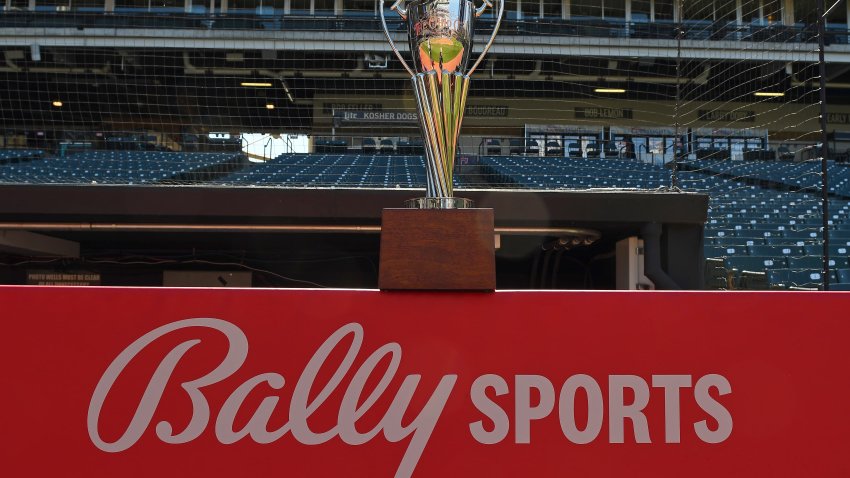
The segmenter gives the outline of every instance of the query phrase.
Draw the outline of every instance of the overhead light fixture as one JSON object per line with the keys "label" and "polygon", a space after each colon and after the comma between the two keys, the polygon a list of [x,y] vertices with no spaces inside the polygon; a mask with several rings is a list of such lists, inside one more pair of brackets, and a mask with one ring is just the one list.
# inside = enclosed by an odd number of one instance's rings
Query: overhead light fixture
{"label": "overhead light fixture", "polygon": [[266,109],[271,110],[275,109],[275,105],[271,103],[269,103],[265,105]]}
{"label": "overhead light fixture", "polygon": [[755,96],[764,97],[780,97],[785,96],[785,92],[755,92],[754,94]]}
{"label": "overhead light fixture", "polygon": [[596,88],[595,87],[594,92],[599,93],[617,93],[619,94],[624,93],[627,91],[625,89],[617,88]]}
{"label": "overhead light fixture", "polygon": [[241,82],[240,85],[244,87],[271,87],[273,83],[267,82]]}
{"label": "overhead light fixture", "polygon": [[52,104],[53,106],[58,108],[63,106],[63,102],[58,100],[56,100],[52,102]]}

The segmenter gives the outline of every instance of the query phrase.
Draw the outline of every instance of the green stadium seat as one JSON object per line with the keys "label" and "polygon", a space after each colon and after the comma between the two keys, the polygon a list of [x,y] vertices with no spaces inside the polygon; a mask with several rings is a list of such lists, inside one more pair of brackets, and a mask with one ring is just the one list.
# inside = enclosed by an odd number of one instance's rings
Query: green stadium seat
{"label": "green stadium seat", "polygon": [[750,255],[755,256],[767,256],[771,257],[792,256],[803,256],[803,250],[801,246],[783,245],[755,245],[747,247]]}
{"label": "green stadium seat", "polygon": [[745,254],[746,248],[742,247],[730,246],[704,246],[704,253],[706,258],[720,258],[738,254]]}
{"label": "green stadium seat", "polygon": [[823,287],[823,278],[822,271],[809,269],[810,270],[774,269],[766,271],[767,281],[771,288],[777,288],[788,289],[792,288],[807,289],[818,289]]}
{"label": "green stadium seat", "polygon": [[[787,257],[788,268],[793,269],[821,269],[823,260],[820,255],[816,256],[808,255],[807,256],[795,257]],[[830,268],[836,268],[838,261],[830,257]],[[846,259],[844,263],[846,266]]]}
{"label": "green stadium seat", "polygon": [[724,265],[731,283],[729,289],[762,289],[767,288],[762,285],[765,281],[764,275],[766,270],[778,268],[787,268],[786,257],[743,256],[737,256],[733,257],[727,257],[724,261]]}
{"label": "green stadium seat", "polygon": [[831,291],[850,291],[850,283],[831,283],[829,287],[830,292]]}

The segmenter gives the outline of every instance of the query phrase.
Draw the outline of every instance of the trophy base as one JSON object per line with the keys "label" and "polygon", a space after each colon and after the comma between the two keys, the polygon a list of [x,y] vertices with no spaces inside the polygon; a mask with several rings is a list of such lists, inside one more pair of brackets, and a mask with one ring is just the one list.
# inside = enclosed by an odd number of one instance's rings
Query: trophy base
{"label": "trophy base", "polygon": [[494,222],[494,209],[383,209],[378,282],[381,290],[468,290],[491,291],[496,288]]}
{"label": "trophy base", "polygon": [[474,207],[474,201],[466,198],[450,197],[421,197],[405,201],[404,206],[408,209],[469,209]]}

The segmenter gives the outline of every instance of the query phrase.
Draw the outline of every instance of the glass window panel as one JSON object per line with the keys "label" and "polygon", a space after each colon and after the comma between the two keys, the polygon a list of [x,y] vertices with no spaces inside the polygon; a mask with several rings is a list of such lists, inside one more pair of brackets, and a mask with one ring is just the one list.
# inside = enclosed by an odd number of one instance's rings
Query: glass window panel
{"label": "glass window panel", "polygon": [[228,0],[228,10],[255,10],[259,5],[260,0]]}
{"label": "glass window panel", "polygon": [[[743,23],[747,23],[767,25],[781,22],[782,14],[781,0],[744,0],[742,7],[742,19]],[[847,0],[840,0],[843,2]]]}
{"label": "glass window panel", "polygon": [[105,5],[105,0],[71,0],[71,7],[74,9],[84,8],[87,9],[103,9]]}
{"label": "glass window panel", "polygon": [[632,21],[637,22],[649,22],[650,18],[650,11],[651,9],[650,0],[632,0]]}
{"label": "glass window panel", "polygon": [[760,23],[759,8],[759,0],[742,0],[742,21],[744,24],[751,23]]}
{"label": "glass window panel", "polygon": [[[816,4],[815,0],[794,0],[794,17],[795,23],[814,24],[816,23]],[[825,8],[828,8],[835,0],[825,0]]]}
{"label": "glass window panel", "polygon": [[345,11],[360,12],[376,12],[376,2],[368,0],[345,0],[343,4]]}
{"label": "glass window panel", "polygon": [[61,6],[62,7],[68,8],[70,4],[70,0],[41,0],[36,2],[36,8],[38,9],[53,8]]}
{"label": "glass window panel", "polygon": [[[115,6],[117,9],[124,8],[143,9],[147,10],[150,6],[150,9],[165,8],[183,8],[185,5],[183,1],[179,0],[115,0]],[[43,1],[37,0],[38,4],[44,3]]]}
{"label": "glass window panel", "polygon": [[291,13],[302,13],[309,12],[310,8],[310,0],[291,0],[290,9]]}
{"label": "glass window panel", "polygon": [[[846,7],[847,3],[846,0],[839,0],[837,4],[827,15],[827,24],[828,28],[847,28],[847,12]],[[835,0],[825,0],[825,8],[829,8],[833,4]]]}
{"label": "glass window panel", "polygon": [[764,13],[765,23],[769,24],[782,22],[782,5],[781,0],[764,0],[763,7]]}
{"label": "glass window panel", "polygon": [[540,11],[540,0],[523,0],[521,5],[522,11],[522,15],[524,19],[535,18],[539,17]]}
{"label": "glass window panel", "polygon": [[518,5],[516,0],[510,0],[505,3],[505,10],[504,15],[506,19],[517,19],[517,11]]}
{"label": "glass window panel", "polygon": [[602,4],[601,0],[576,0],[571,3],[571,17],[584,17],[601,18],[602,14]]}
{"label": "glass window panel", "polygon": [[611,19],[625,18],[625,0],[604,0],[604,14],[605,18],[613,18]]}
{"label": "glass window panel", "polygon": [[714,6],[712,0],[692,0],[684,2],[684,20],[706,20],[713,21],[714,17]]}
{"label": "glass window panel", "polygon": [[655,0],[655,21],[663,20],[661,21],[673,20],[673,2],[676,0]]}
{"label": "glass window panel", "polygon": [[736,8],[736,0],[715,0],[715,16],[717,21],[731,22],[735,21],[737,17]]}
{"label": "glass window panel", "polygon": [[320,12],[324,14],[333,13],[334,11],[334,0],[315,0],[315,5],[314,7],[316,12]]}
{"label": "glass window panel", "polygon": [[545,18],[561,18],[562,10],[562,4],[560,0],[543,0],[543,9]]}

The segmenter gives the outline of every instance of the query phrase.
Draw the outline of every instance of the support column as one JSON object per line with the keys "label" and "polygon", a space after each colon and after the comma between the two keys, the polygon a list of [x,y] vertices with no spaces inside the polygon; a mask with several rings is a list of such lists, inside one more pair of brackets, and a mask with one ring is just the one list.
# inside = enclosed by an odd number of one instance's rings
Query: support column
{"label": "support column", "polygon": [[793,0],[784,0],[782,3],[782,20],[783,24],[788,26],[793,25],[795,21],[794,16],[794,5]]}
{"label": "support column", "polygon": [[[626,0],[625,3],[625,10],[624,14],[626,23],[628,24],[632,19],[632,5],[631,0]],[[674,2],[674,9],[677,8],[678,2]]]}
{"label": "support column", "polygon": [[29,0],[28,3],[28,10],[30,11],[34,11],[35,9],[36,4],[35,0]]}
{"label": "support column", "polygon": [[759,0],[758,9],[759,25],[760,25],[764,26],[766,22],[765,23],[764,4],[764,0]]}
{"label": "support column", "polygon": [[741,26],[743,23],[743,21],[742,0],[736,0],[736,25]]}
{"label": "support column", "polygon": [[[187,13],[191,13],[193,5],[192,4],[192,0],[185,0],[184,3],[184,12]],[[107,0],[107,4],[111,1],[115,1],[113,0]]]}
{"label": "support column", "polygon": [[655,22],[655,0],[650,0],[650,22],[653,23]]}
{"label": "support column", "polygon": [[220,9],[221,13],[226,13],[228,10],[228,0],[220,0]]}
{"label": "support column", "polygon": [[335,0],[334,3],[334,15],[339,16],[343,15],[343,0]]}
{"label": "support column", "polygon": [[114,12],[115,8],[115,1],[113,0],[105,0],[104,7],[104,11],[108,13],[110,13]]}
{"label": "support column", "polygon": [[290,14],[291,10],[291,0],[285,0],[284,3],[284,14]]}
{"label": "support column", "polygon": [[562,19],[567,20],[571,19],[570,7],[571,9],[571,0],[562,0]]}

